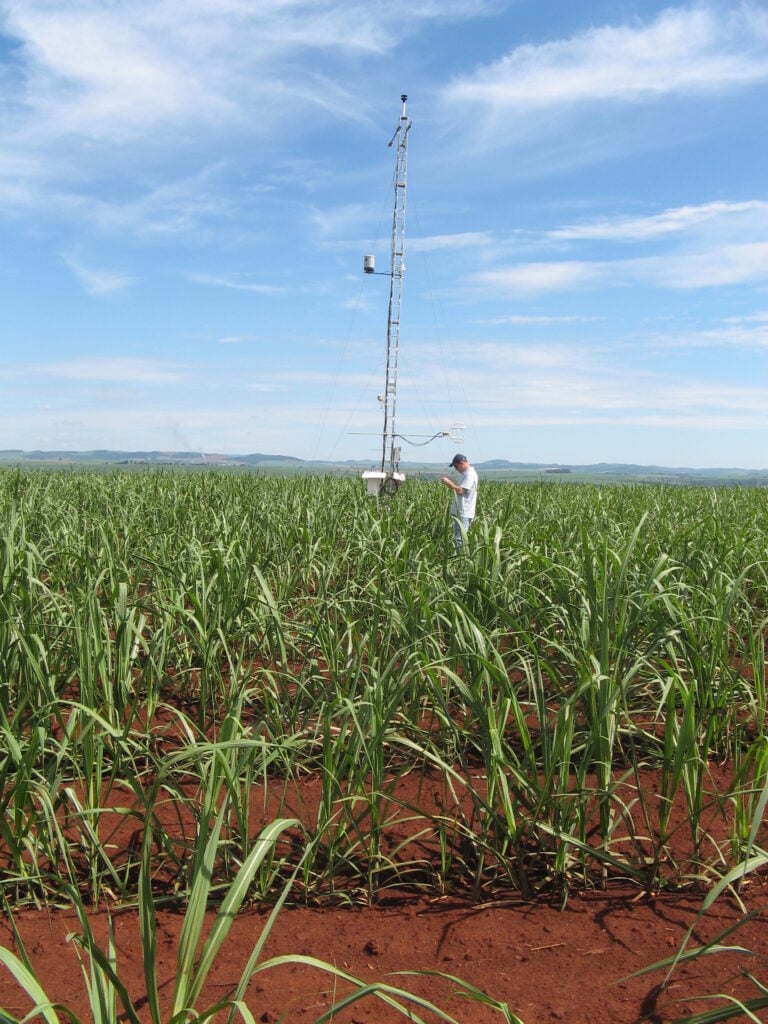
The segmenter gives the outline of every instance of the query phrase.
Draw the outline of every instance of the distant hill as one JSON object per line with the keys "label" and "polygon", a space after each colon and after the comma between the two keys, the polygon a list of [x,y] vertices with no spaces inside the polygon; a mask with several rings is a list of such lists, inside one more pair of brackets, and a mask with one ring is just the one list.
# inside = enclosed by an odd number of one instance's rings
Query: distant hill
{"label": "distant hill", "polygon": [[476,469],[491,470],[521,470],[542,469],[550,468],[552,464],[542,463],[531,463],[513,462],[501,459],[496,459],[487,461],[480,463],[475,463]]}
{"label": "distant hill", "polygon": [[768,469],[748,469],[737,467],[714,467],[698,468],[616,463],[575,464],[569,465],[546,463],[523,463],[497,459],[475,464],[477,469],[483,472],[513,476],[520,474],[537,474],[568,475],[601,479],[624,479],[693,482],[724,482],[768,485]]}
{"label": "distant hill", "polygon": [[[168,466],[238,468],[246,469],[258,467],[278,473],[353,473],[372,466],[372,460],[309,461],[286,455],[254,453],[240,455],[183,451],[49,450],[33,450],[8,449],[0,451],[0,466],[46,465],[51,466]],[[659,482],[685,484],[733,484],[747,486],[768,486],[768,469],[752,470],[735,467],[694,468],[612,463],[573,465],[550,463],[527,463],[502,459],[494,459],[476,463],[476,467],[487,480],[550,480],[608,482]],[[433,478],[446,472],[445,462],[404,462],[400,466],[407,474]]]}
{"label": "distant hill", "polygon": [[299,464],[303,461],[294,457],[256,453],[244,455],[236,455],[180,451],[131,451],[97,450],[86,451],[0,450],[0,463],[22,464],[27,463],[125,464],[178,465],[230,465],[253,466],[265,463],[280,464],[284,463]]}

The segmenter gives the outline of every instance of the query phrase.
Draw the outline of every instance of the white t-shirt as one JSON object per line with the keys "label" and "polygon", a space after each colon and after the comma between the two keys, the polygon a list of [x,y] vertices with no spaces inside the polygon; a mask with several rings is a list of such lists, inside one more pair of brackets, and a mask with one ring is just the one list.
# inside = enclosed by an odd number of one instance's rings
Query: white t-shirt
{"label": "white t-shirt", "polygon": [[454,511],[458,516],[473,519],[475,514],[478,484],[478,474],[472,466],[468,466],[461,476],[458,484],[462,489],[464,493],[456,495],[454,502]]}

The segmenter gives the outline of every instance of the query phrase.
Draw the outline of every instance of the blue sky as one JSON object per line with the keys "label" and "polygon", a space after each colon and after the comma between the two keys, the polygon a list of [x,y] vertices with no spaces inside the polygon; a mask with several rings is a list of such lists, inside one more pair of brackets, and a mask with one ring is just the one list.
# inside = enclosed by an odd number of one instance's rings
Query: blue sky
{"label": "blue sky", "polygon": [[[388,295],[387,278],[362,275],[362,255],[373,252],[380,270],[389,264],[394,154],[388,147],[406,92],[411,120],[397,428],[413,439],[465,424],[462,448],[475,463],[494,458],[555,463],[620,462],[680,466],[768,467],[768,136],[768,4],[746,0],[672,4],[633,0],[388,0],[379,4],[300,0],[0,0],[0,448],[85,450],[99,448],[281,453],[307,459],[377,458]],[[458,444],[445,438],[423,449],[404,446],[403,457],[446,463]]]}

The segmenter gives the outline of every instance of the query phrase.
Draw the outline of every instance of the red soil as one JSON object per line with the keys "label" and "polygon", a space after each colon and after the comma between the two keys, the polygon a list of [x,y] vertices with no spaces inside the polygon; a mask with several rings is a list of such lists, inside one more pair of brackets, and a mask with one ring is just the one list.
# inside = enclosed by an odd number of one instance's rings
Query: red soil
{"label": "red soil", "polygon": [[[477,1003],[451,997],[457,986],[436,977],[398,977],[395,972],[414,970],[443,972],[463,979],[503,1002],[526,1024],[560,1020],[573,1024],[662,1024],[713,1006],[694,997],[718,992],[755,998],[757,990],[742,974],[747,969],[766,979],[768,878],[752,874],[741,892],[744,908],[732,898],[720,898],[695,927],[689,946],[699,946],[723,932],[748,910],[762,911],[725,941],[758,953],[714,954],[677,967],[664,988],[665,971],[629,978],[645,966],[675,954],[699,911],[705,891],[649,896],[615,878],[604,891],[572,889],[564,908],[545,899],[525,901],[503,886],[485,888],[477,902],[469,900],[467,886],[456,885],[442,898],[385,889],[375,906],[283,908],[270,934],[262,959],[287,954],[314,956],[369,983],[377,981],[404,987],[434,1001],[464,1023],[502,1022],[501,1014]],[[81,930],[74,912],[19,908],[13,916],[35,972],[49,996],[72,1009],[83,1022],[91,1019],[76,945],[66,937]],[[334,977],[303,965],[287,965],[256,974],[248,988],[247,1003],[256,1021],[313,1021],[347,990]],[[432,811],[445,797],[438,775],[413,773],[398,780],[397,800],[388,807],[389,841],[428,866],[436,848],[423,838],[425,820],[415,813],[420,805]],[[267,919],[267,909],[250,909],[240,912],[213,967],[200,1009],[230,995]],[[293,815],[311,823],[317,811],[321,783],[309,775],[298,781],[251,789],[252,822],[256,831],[276,817]],[[146,1022],[149,1018],[136,910],[112,908],[118,974]],[[173,991],[182,910],[159,910],[156,967],[162,1005],[167,1011]],[[338,1024],[383,1024],[404,1019],[370,995],[332,1018]],[[109,848],[125,851],[140,841],[140,821],[125,814],[115,814]],[[19,1017],[30,1010],[30,1001],[0,965],[0,1007]],[[712,862],[728,850],[727,827],[715,813],[704,824],[710,834],[701,855]],[[157,810],[170,834],[190,838],[193,820],[172,801]],[[684,807],[678,805],[673,828],[677,849],[670,848],[680,871],[686,869],[685,838],[689,833]],[[91,926],[103,949],[107,947],[107,911],[101,908],[90,915]],[[713,765],[710,780],[714,793],[728,790],[727,767]],[[0,922],[0,945],[13,951],[16,945],[9,920]],[[125,809],[130,795],[115,788],[104,802]],[[647,801],[653,802],[657,781],[651,776],[642,782]],[[100,824],[102,840],[110,828],[106,814]],[[419,1010],[425,1022],[436,1019]],[[623,806],[633,803],[628,790]]]}
{"label": "red soil", "polygon": [[[571,897],[563,911],[544,902],[509,901],[476,905],[453,899],[395,899],[371,909],[284,909],[279,916],[267,944],[265,956],[300,953],[316,956],[368,982],[386,981],[426,995],[465,1023],[502,1022],[502,1016],[475,1003],[448,998],[454,987],[435,978],[391,977],[391,972],[418,969],[435,970],[459,976],[504,1001],[526,1024],[565,1020],[570,1024],[628,1024],[642,1020],[659,1024],[712,1004],[694,1003],[694,995],[715,992],[757,994],[739,975],[742,966],[755,971],[755,960],[744,955],[718,953],[677,968],[666,990],[659,989],[665,972],[632,979],[626,976],[676,951],[701,902],[691,897],[645,899],[632,892],[610,892]],[[50,996],[71,1006],[84,1021],[89,1019],[85,989],[69,933],[80,931],[73,913],[43,913],[21,909],[15,919],[35,969]],[[308,967],[288,966],[257,974],[249,985],[247,1002],[257,1021],[314,1021],[331,1003],[334,979]],[[266,918],[266,912],[251,911],[239,914],[215,965],[201,1007],[227,995],[235,984]],[[113,914],[119,976],[140,1007],[145,988],[136,913],[126,911]],[[181,913],[161,912],[158,918],[157,972],[166,1006],[172,993]],[[401,1019],[370,996],[332,1019],[342,1024],[382,1024]],[[734,903],[719,901],[696,928],[693,942],[697,945],[718,934],[741,915]],[[21,1017],[31,1004],[0,968],[0,1006]],[[748,948],[765,951],[765,918],[751,920],[731,940]],[[765,905],[768,887],[756,882],[745,896],[749,906]],[[91,917],[96,935],[106,941],[106,913]],[[14,947],[9,925],[4,921],[0,929],[2,946]]]}

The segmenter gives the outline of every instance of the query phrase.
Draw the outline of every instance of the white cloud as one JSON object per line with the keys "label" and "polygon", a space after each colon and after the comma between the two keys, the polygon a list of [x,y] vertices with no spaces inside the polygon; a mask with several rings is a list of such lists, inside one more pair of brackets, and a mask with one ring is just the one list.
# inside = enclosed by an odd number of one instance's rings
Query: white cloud
{"label": "white cloud", "polygon": [[26,141],[74,137],[123,143],[163,128],[179,137],[188,125],[236,123],[256,134],[287,116],[307,118],[320,108],[338,118],[366,120],[367,105],[359,90],[355,96],[316,61],[297,59],[307,55],[385,56],[404,33],[426,22],[484,14],[481,0],[456,0],[452,3],[413,2],[362,6],[352,0],[263,0],[258,3],[230,0],[131,0],[130,4],[107,4],[100,0],[25,0],[21,3],[0,4],[0,31],[21,44],[14,59],[23,70],[24,91],[15,97],[17,138]]}
{"label": "white cloud", "polygon": [[[406,251],[414,265],[404,304],[401,425],[407,431],[412,407],[454,401],[460,415],[437,415],[425,427],[457,420],[487,424],[493,446],[539,443],[495,430],[507,423],[677,426],[767,422],[768,400],[758,369],[767,347],[765,314],[725,317],[767,305],[768,202],[755,184],[760,157],[760,86],[768,82],[768,10],[762,0],[686,0],[658,15],[660,3],[601,4],[615,21],[602,26],[578,3],[568,23],[597,26],[558,40],[558,25],[531,0],[398,0],[369,6],[343,0],[1,0],[0,200],[12,257],[2,269],[9,334],[36,354],[38,364],[1,371],[3,434],[40,441],[43,427],[60,446],[167,447],[306,452],[319,422],[380,428],[380,319],[361,315],[347,339],[342,306],[379,305],[363,280],[353,247],[361,257],[382,211],[367,201],[387,177],[393,75],[409,77],[415,129],[411,181],[426,181],[433,199],[419,212],[410,195]],[[140,276],[142,285],[162,281],[167,310],[144,288],[90,305],[89,318],[61,317],[39,297],[61,274],[60,253],[77,281],[93,295],[116,296]],[[446,342],[431,351],[407,339],[431,337],[431,298],[420,286],[418,253],[436,252],[451,331],[468,330],[464,347]],[[256,336],[232,307],[236,293],[270,297]],[[494,18],[460,33],[443,21],[468,15]],[[484,148],[511,141],[523,143],[504,159],[488,160]],[[593,174],[569,173],[608,155],[619,158]],[[594,430],[593,451],[618,442],[613,431]],[[155,358],[87,358],[87,353],[147,353]],[[503,57],[472,74],[473,53]],[[444,92],[438,77],[469,68]],[[574,451],[577,432],[551,431]],[[443,123],[433,101],[442,95],[450,100]],[[745,388],[719,386],[737,380],[743,362]],[[714,385],[683,379],[711,373]]]}
{"label": "white cloud", "polygon": [[768,310],[767,310],[741,316],[727,317],[725,322],[733,324],[752,323],[768,323]]}
{"label": "white cloud", "polygon": [[597,316],[569,315],[533,315],[514,314],[485,319],[480,319],[474,322],[483,325],[492,325],[499,326],[507,324],[512,325],[561,325],[565,324],[597,322],[604,318]]}
{"label": "white cloud", "polygon": [[[312,207],[310,214],[312,221],[320,235],[324,238],[335,238],[353,228],[359,228],[361,224],[365,224],[374,222],[378,214],[373,206],[360,203],[350,203],[339,206],[322,208]],[[359,247],[359,242],[353,243]]]}
{"label": "white cloud", "polygon": [[554,424],[575,425],[614,424],[676,428],[686,425],[701,429],[755,427],[756,423],[768,425],[768,386],[759,383],[711,381],[691,375],[683,378],[671,371],[630,368],[622,354],[605,346],[523,345],[495,342],[473,344],[456,343],[452,350],[461,372],[448,371],[451,387],[461,386],[472,398],[473,424],[502,426]]}
{"label": "white cloud", "polygon": [[[485,247],[493,244],[493,236],[488,231],[471,231],[467,232],[448,233],[430,236],[408,236],[406,244],[406,253],[446,251]],[[348,222],[358,224],[371,218],[362,213],[368,209],[361,206],[359,215],[354,212],[356,208],[345,208],[344,212],[336,211],[329,216],[325,215],[321,218],[315,218],[320,223],[324,234],[332,234],[343,229]],[[325,242],[324,247],[333,251],[344,251],[355,250],[363,253],[371,243],[369,239],[365,240],[345,238],[331,242]]]}
{"label": "white cloud", "polygon": [[263,294],[281,293],[285,289],[279,286],[247,281],[240,277],[217,274],[205,274],[195,273],[189,275],[190,280],[200,284]]}
{"label": "white cloud", "polygon": [[344,300],[342,303],[342,308],[348,309],[353,311],[360,310],[368,310],[372,308],[372,304],[369,298],[361,293],[358,296]]}
{"label": "white cloud", "polygon": [[132,284],[134,279],[130,276],[122,272],[107,268],[87,266],[74,256],[70,255],[63,255],[62,259],[89,294],[94,296],[107,294],[122,290]]}
{"label": "white cloud", "polygon": [[646,285],[668,290],[686,290],[768,282],[768,241],[714,246],[696,251],[683,251],[635,259],[610,261],[593,261],[527,262],[478,273],[467,278],[467,284],[475,291],[513,297],[568,291],[584,287]]}
{"label": "white cloud", "polygon": [[749,3],[727,11],[711,5],[668,9],[646,25],[610,26],[589,29],[565,40],[520,46],[501,60],[453,82],[446,92],[447,102],[480,104],[498,111],[514,108],[532,110],[599,101],[632,101],[676,94],[711,94],[768,80],[768,21],[763,10]]}
{"label": "white cloud", "polygon": [[739,349],[755,351],[763,351],[768,349],[768,318],[755,317],[753,318],[744,318],[740,325],[726,322],[726,326],[694,331],[687,331],[655,336],[650,339],[650,344],[666,348],[700,348]]}
{"label": "white cloud", "polygon": [[573,289],[585,284],[594,283],[604,275],[605,269],[601,263],[575,261],[521,263],[516,265],[478,273],[469,278],[470,284],[485,290],[508,295],[530,295],[540,293]]}
{"label": "white cloud", "polygon": [[181,179],[169,180],[163,184],[145,189],[139,197],[125,198],[113,197],[108,201],[100,196],[83,197],[75,194],[61,201],[62,212],[72,212],[81,220],[89,223],[101,231],[112,232],[130,231],[138,234],[169,235],[193,231],[199,234],[206,224],[233,219],[236,213],[232,197],[220,179],[223,166],[217,163]]}
{"label": "white cloud", "polygon": [[698,252],[689,252],[620,263],[616,267],[617,273],[625,273],[627,277],[646,281],[658,287],[676,289],[710,288],[741,284],[751,284],[768,281],[768,242],[723,245]]}
{"label": "white cloud", "polygon": [[419,252],[428,252],[440,250],[452,250],[491,245],[492,237],[488,232],[476,231],[409,238],[407,245],[409,250]]}
{"label": "white cloud", "polygon": [[93,358],[75,358],[63,361],[23,365],[0,369],[0,375],[18,378],[34,378],[47,377],[73,381],[163,384],[179,380],[184,376],[185,368],[178,364],[163,361],[124,357],[97,357]]}
{"label": "white cloud", "polygon": [[756,218],[768,228],[768,202],[757,200],[742,202],[731,202],[719,201],[697,206],[693,205],[668,209],[659,214],[642,217],[618,217],[614,219],[589,222],[561,227],[548,232],[547,237],[553,240],[645,241],[681,234],[708,222],[733,220],[737,218],[741,223],[746,216],[752,224]]}
{"label": "white cloud", "polygon": [[119,7],[80,3],[67,7],[33,1],[13,6],[6,16],[5,32],[23,41],[27,72],[25,124],[20,133],[22,138],[81,135],[89,138],[123,142],[155,126],[191,117],[202,120],[231,116],[231,102],[217,87],[215,74],[207,81],[195,58],[202,56],[199,45],[185,51],[179,44],[183,36],[168,17],[174,5],[157,4],[154,14],[149,4],[136,3],[128,18]]}
{"label": "white cloud", "polygon": [[[307,437],[316,436],[318,422],[343,432],[377,431],[380,421],[370,377],[349,369],[341,375],[308,368],[268,371],[257,376],[240,375],[234,382],[212,366],[205,368],[146,359],[77,359],[20,368],[1,374],[15,383],[22,376],[35,401],[16,408],[7,404],[0,411],[0,425],[9,447],[178,449],[234,452],[284,450],[291,454],[312,454]],[[447,384],[456,395],[470,394],[472,429],[534,428],[547,425],[578,428],[607,427],[713,430],[768,428],[768,387],[756,382],[733,383],[681,377],[673,371],[629,368],[622,353],[607,346],[459,341],[451,344],[451,360],[446,372]],[[411,365],[418,368],[419,380],[407,373],[402,377],[401,429],[412,434],[465,416],[426,414],[420,401],[415,416],[409,412],[425,380],[433,380],[439,346],[417,346],[410,354]],[[339,398],[328,409],[325,388],[333,386]],[[225,405],[212,398],[223,388],[229,397]],[[363,406],[358,399],[362,388],[371,398]],[[260,388],[258,402],[247,400],[255,388]],[[156,387],[162,386],[162,404]]]}

